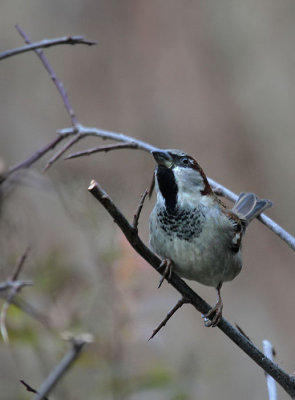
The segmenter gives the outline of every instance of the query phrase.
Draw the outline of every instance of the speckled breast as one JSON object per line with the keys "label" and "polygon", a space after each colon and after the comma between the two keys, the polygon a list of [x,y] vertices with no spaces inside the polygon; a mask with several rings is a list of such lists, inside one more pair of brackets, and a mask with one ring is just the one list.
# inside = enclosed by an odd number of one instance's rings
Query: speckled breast
{"label": "speckled breast", "polygon": [[168,236],[172,237],[176,237],[182,240],[191,241],[193,240],[201,234],[205,220],[205,216],[204,212],[201,207],[191,209],[187,208],[176,208],[172,210],[168,210],[163,207],[157,210],[157,218],[159,226]]}

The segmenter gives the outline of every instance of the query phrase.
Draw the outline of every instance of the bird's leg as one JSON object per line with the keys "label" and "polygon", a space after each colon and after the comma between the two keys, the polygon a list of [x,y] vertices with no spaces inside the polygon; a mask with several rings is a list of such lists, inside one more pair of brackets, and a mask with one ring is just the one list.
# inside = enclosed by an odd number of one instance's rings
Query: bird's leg
{"label": "bird's leg", "polygon": [[171,260],[167,258],[167,259],[162,260],[161,265],[160,263],[159,269],[165,267],[165,268],[159,283],[158,288],[160,288],[165,278],[169,281],[171,277],[172,271],[172,264]]}
{"label": "bird's leg", "polygon": [[[214,307],[210,309],[208,313],[204,315],[205,321],[205,323],[204,323],[206,327],[214,327],[218,325],[222,317],[223,302],[222,301],[220,292],[222,286],[222,282],[220,282],[216,288],[218,296],[218,298],[217,302]],[[212,319],[211,320],[208,318],[212,317]]]}

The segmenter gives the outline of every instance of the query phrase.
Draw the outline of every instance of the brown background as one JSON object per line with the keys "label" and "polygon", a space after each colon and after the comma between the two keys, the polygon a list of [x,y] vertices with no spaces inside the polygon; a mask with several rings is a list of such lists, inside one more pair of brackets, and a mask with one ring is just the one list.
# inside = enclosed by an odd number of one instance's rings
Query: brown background
{"label": "brown background", "polygon": [[[177,1],[51,0],[1,1],[0,14],[0,52],[23,44],[13,25],[17,22],[33,40],[81,33],[99,43],[95,48],[62,46],[47,50],[46,54],[66,88],[79,120],[86,125],[122,132],[161,147],[180,148],[195,156],[208,175],[236,192],[251,191],[273,200],[275,206],[267,213],[289,231],[295,231],[294,205],[295,45],[294,34],[295,6],[293,0],[246,1],[241,0]],[[28,172],[14,176],[18,186],[4,185],[5,196],[1,206],[1,280],[7,279],[21,253],[29,243],[33,249],[21,277],[35,280],[35,287],[22,290],[23,297],[49,318],[52,332],[12,307],[8,313],[7,326],[12,346],[0,345],[0,386],[2,399],[30,398],[18,382],[22,378],[36,388],[68,349],[58,336],[62,331],[91,332],[96,339],[50,398],[77,399],[241,399],[266,399],[267,395],[263,372],[216,329],[204,329],[201,317],[189,306],[183,308],[153,341],[147,342],[152,330],[178,298],[177,293],[166,284],[157,291],[158,276],[130,248],[113,222],[86,191],[92,177],[99,181],[125,213],[131,218],[141,194],[150,182],[154,163],[148,154],[130,149],[69,161],[60,161],[44,176],[40,172],[46,160],[41,161]],[[231,323],[237,322],[260,348],[262,339],[270,339],[277,352],[277,361],[288,372],[295,371],[294,256],[290,248],[259,223],[254,221],[244,241],[244,269],[237,279],[223,287],[224,315]],[[0,146],[1,168],[23,160],[35,150],[53,139],[56,130],[71,125],[59,95],[34,53],[28,53],[0,62]],[[141,236],[148,242],[148,216],[155,198],[145,206],[140,223]],[[215,302],[214,289],[190,283],[208,302]],[[74,149],[82,149],[100,144],[100,139],[83,141]],[[281,390],[279,399],[289,398]]]}

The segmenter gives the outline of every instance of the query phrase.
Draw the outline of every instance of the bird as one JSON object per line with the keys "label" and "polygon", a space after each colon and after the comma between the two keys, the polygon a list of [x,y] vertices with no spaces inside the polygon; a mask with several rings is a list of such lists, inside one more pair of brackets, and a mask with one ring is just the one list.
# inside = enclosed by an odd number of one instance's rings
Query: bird
{"label": "bird", "polygon": [[240,273],[242,266],[242,257],[241,253],[242,239],[248,224],[261,213],[272,206],[272,201],[265,199],[260,199],[253,193],[241,193],[232,209],[227,208],[214,192],[202,168],[196,160],[181,150],[173,149],[162,150],[158,149],[151,152],[157,164],[155,171],[155,187],[157,194],[157,199],[150,216],[150,247],[163,260],[161,264],[166,266],[161,283],[172,271],[177,273],[180,277],[213,287],[217,290],[218,299],[215,305],[204,315],[206,327],[218,325],[222,317],[223,304],[221,296],[221,287],[224,282],[233,280]]}

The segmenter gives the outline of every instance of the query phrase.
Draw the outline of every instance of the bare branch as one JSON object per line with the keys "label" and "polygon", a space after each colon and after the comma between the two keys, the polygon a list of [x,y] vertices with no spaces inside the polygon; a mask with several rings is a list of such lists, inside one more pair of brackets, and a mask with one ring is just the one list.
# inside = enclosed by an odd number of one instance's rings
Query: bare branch
{"label": "bare branch", "polygon": [[28,168],[45,154],[52,149],[60,142],[66,137],[58,136],[55,139],[48,144],[34,152],[30,157],[23,161],[13,166],[12,166],[5,172],[0,176],[0,184],[4,182],[10,175],[17,171],[21,169]]}
{"label": "bare branch", "polygon": [[107,152],[112,150],[128,148],[135,149],[139,148],[137,147],[139,146],[135,143],[131,142],[132,143],[125,143],[115,144],[104,146],[95,147],[93,148],[71,154],[63,159],[67,160],[83,156],[88,156],[95,153],[102,152]]}
{"label": "bare branch", "polygon": [[[66,109],[71,119],[73,126],[77,125],[78,121],[71,105],[69,99],[62,83],[57,77],[53,69],[49,63],[42,50],[38,49],[34,49],[35,53],[37,54],[50,76],[52,80],[56,86],[61,96]],[[27,44],[32,44],[32,43],[29,38],[23,30],[17,25],[15,27],[19,33],[24,39]]]}
{"label": "bare branch", "polygon": [[81,136],[86,137],[90,136],[102,138],[104,140],[108,139],[109,140],[113,140],[118,142],[129,143],[135,143],[138,149],[149,152],[160,149],[144,141],[138,140],[133,137],[126,135],[122,133],[117,133],[112,131],[99,129],[94,127],[89,127],[79,124],[76,128],[72,127],[59,130],[58,133],[61,135],[72,135],[78,132]]}
{"label": "bare branch", "polygon": [[[267,388],[268,388],[269,400],[277,400],[277,394],[276,383],[274,379],[268,374],[266,374]],[[273,361],[274,352],[272,344],[268,340],[264,340],[262,341],[263,345],[263,350],[266,357]]]}
{"label": "bare branch", "polygon": [[[19,297],[15,297],[11,300],[11,304],[12,304],[26,314],[37,321],[41,322],[48,330],[52,331],[52,327],[50,326],[49,321],[47,316],[43,314],[33,306],[31,304]],[[6,295],[0,291],[0,297],[5,300],[7,295]]]}
{"label": "bare branch", "polygon": [[56,38],[52,39],[45,39],[39,42],[35,42],[21,47],[8,50],[0,53],[0,61],[7,58],[23,53],[37,49],[50,47],[54,46],[67,44],[71,45],[80,44],[84,44],[90,46],[98,44],[93,41],[86,40],[83,36],[73,35],[74,36],[69,36]]}
{"label": "bare branch", "polygon": [[169,320],[175,313],[176,311],[182,307],[185,303],[189,303],[189,301],[184,298],[181,298],[172,309],[168,312],[166,316],[163,320],[156,328],[152,333],[152,334],[149,339],[150,340],[155,337],[156,334],[160,331],[162,327],[164,327]]}
{"label": "bare branch", "polygon": [[68,143],[53,156],[48,162],[43,169],[42,172],[45,173],[55,161],[56,161],[71,147],[81,139],[82,139],[82,136],[79,134],[78,133],[75,137],[68,141]]}
{"label": "bare branch", "polygon": [[133,224],[132,224],[134,229],[138,230],[138,225],[139,219],[144,203],[145,200],[147,195],[148,195],[148,190],[147,188],[143,194],[142,193],[141,199],[135,214],[134,215]]}
{"label": "bare branch", "polygon": [[71,340],[72,346],[71,350],[67,353],[61,361],[53,370],[46,379],[41,386],[33,400],[39,400],[43,399],[50,393],[57,383],[61,380],[64,375],[74,362],[79,356],[81,351],[85,344],[90,342],[88,334],[85,334]]}
{"label": "bare branch", "polygon": [[[221,330],[256,363],[262,368],[278,382],[290,396],[295,397],[295,377],[288,374],[276,364],[271,361],[236,329],[223,318],[222,318],[217,327]],[[139,237],[136,230],[127,220],[104,190],[93,180],[88,189],[93,196],[98,200],[112,217],[115,222],[120,228],[133,248],[158,272],[162,274],[164,271],[159,268],[161,261],[150,249],[146,247]],[[211,307],[179,277],[172,271],[171,277],[169,283],[190,303],[199,311],[205,315]]]}

